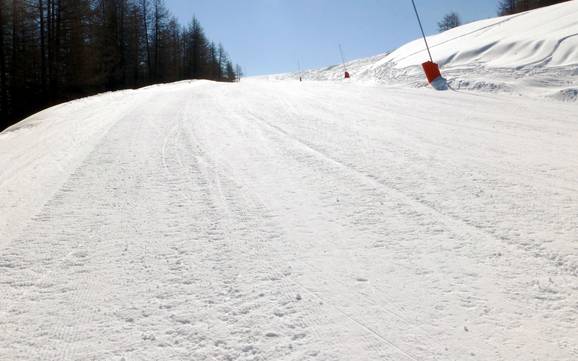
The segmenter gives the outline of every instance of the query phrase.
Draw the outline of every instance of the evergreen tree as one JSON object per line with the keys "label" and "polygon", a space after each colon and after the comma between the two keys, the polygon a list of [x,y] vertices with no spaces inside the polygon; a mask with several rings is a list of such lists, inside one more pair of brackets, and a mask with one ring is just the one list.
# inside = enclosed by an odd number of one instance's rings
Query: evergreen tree
{"label": "evergreen tree", "polygon": [[208,62],[209,56],[208,41],[205,35],[202,27],[197,19],[193,18],[186,33],[185,42],[185,60],[184,64],[185,68],[185,77],[196,79],[208,78],[209,73]]}
{"label": "evergreen tree", "polygon": [[243,73],[241,66],[238,63],[235,67],[236,81],[239,82],[244,74]]}
{"label": "evergreen tree", "polygon": [[502,16],[505,15],[510,15],[515,13],[516,11],[516,0],[501,0],[498,5],[498,14]]}
{"label": "evergreen tree", "polygon": [[238,79],[237,78],[233,64],[230,60],[227,60],[225,67],[225,78],[224,80],[228,82],[234,82]]}
{"label": "evergreen tree", "polygon": [[452,12],[446,15],[445,15],[443,19],[439,22],[438,23],[438,29],[440,33],[451,29],[459,26],[462,24],[459,16],[456,12]]}
{"label": "evergreen tree", "polygon": [[208,52],[208,79],[213,80],[218,80],[218,76],[219,72],[218,67],[219,67],[218,58],[218,51],[216,46],[212,41],[209,45]]}
{"label": "evergreen tree", "polygon": [[498,4],[498,14],[502,16],[505,15],[510,15],[534,9],[568,1],[570,0],[500,0]]}
{"label": "evergreen tree", "polygon": [[216,80],[219,81],[223,81],[225,78],[225,69],[226,63],[228,60],[228,56],[222,44],[219,44],[217,50],[217,57],[216,72],[217,70],[216,76]]}

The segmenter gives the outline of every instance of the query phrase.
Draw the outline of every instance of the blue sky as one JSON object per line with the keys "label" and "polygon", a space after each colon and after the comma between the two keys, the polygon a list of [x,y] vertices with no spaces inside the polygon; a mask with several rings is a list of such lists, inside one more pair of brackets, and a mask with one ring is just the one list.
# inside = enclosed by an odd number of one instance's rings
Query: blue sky
{"label": "blue sky", "polygon": [[[340,62],[338,44],[342,44],[346,58],[352,59],[370,56],[392,50],[403,44],[420,36],[410,0],[165,0],[168,7],[182,24],[188,24],[194,15],[199,19],[210,39],[223,44],[234,61],[242,66],[247,75],[271,74],[296,70],[299,59],[303,68],[316,68]],[[427,33],[436,33],[438,21],[448,12],[456,11],[465,22],[496,16],[497,0],[416,0]]]}

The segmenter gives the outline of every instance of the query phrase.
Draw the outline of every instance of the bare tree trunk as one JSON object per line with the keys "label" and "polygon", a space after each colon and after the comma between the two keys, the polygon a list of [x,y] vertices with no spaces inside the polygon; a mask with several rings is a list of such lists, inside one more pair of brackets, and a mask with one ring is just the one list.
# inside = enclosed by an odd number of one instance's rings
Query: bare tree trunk
{"label": "bare tree trunk", "polygon": [[54,42],[54,0],[47,0],[47,39],[48,61],[48,75],[50,95],[53,96],[55,88],[54,69],[54,59],[55,55]]}
{"label": "bare tree trunk", "polygon": [[47,84],[46,77],[47,76],[46,65],[45,30],[44,11],[43,0],[39,0],[39,8],[40,30],[40,37],[41,59],[41,75],[42,93],[45,94],[46,92],[46,82]]}
{"label": "bare tree trunk", "polygon": [[159,5],[158,0],[155,0],[155,10],[154,19],[155,23],[154,34],[155,47],[154,52],[154,69],[155,67],[154,74],[154,80],[156,81],[158,80],[159,70],[159,29],[160,26],[159,21]]}
{"label": "bare tree trunk", "polygon": [[132,42],[133,40],[132,49],[134,53],[132,55],[133,75],[133,86],[137,86],[140,84],[139,69],[139,52],[140,54],[139,44],[140,34],[141,34],[139,21],[138,16],[138,11],[134,11],[133,17],[134,17],[132,28],[133,28],[133,37]]}
{"label": "bare tree trunk", "polygon": [[147,1],[149,0],[142,0],[143,15],[144,29],[144,34],[146,47],[147,59],[147,80],[150,80],[151,68],[151,57],[150,44],[148,35],[148,26],[147,21],[148,17],[147,6]]}
{"label": "bare tree trunk", "polygon": [[57,91],[59,87],[59,79],[60,73],[58,65],[60,61],[61,48],[61,44],[62,36],[61,38],[62,30],[62,13],[61,9],[62,5],[62,0],[57,0],[59,5],[55,9],[56,13],[55,34],[55,55],[56,55],[55,59],[56,65],[54,68],[55,74],[54,73],[55,85]]}
{"label": "bare tree trunk", "polygon": [[120,69],[121,77],[120,82],[122,86],[126,86],[127,82],[126,49],[125,19],[126,1],[122,0],[119,4],[120,8],[118,34],[119,41],[120,59]]}
{"label": "bare tree trunk", "polygon": [[18,17],[18,5],[17,0],[12,0],[12,46],[11,63],[10,61],[11,69],[11,79],[10,83],[11,89],[11,96],[14,98],[17,92],[16,85],[17,87],[17,81],[15,81],[19,74],[17,67],[19,67],[17,46],[18,46],[18,30],[17,24],[19,20]]}
{"label": "bare tree trunk", "polygon": [[[0,103],[1,111],[4,115],[8,115],[7,102],[7,92],[6,69],[6,65],[4,48],[4,27],[5,23],[4,18],[4,0],[0,0],[0,95],[1,101]],[[5,124],[0,124],[3,128]]]}

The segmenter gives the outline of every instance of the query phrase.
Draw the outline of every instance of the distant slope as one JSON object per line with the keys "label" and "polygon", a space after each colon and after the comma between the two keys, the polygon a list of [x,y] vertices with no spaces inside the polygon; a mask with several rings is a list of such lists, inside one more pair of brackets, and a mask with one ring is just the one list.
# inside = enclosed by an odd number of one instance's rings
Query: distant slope
{"label": "distant slope", "polygon": [[[440,64],[445,75],[455,89],[464,88],[468,89],[555,97],[562,100],[575,100],[578,87],[578,0],[560,4],[515,15],[484,20],[468,24],[428,38],[434,60]],[[416,86],[425,86],[420,64],[429,59],[422,39],[417,39],[390,53],[351,62],[347,66],[355,80],[400,83]],[[311,80],[335,80],[342,79],[343,71],[342,67],[335,66],[324,69],[304,72],[304,78]],[[272,77],[279,79],[294,78],[296,73]]]}

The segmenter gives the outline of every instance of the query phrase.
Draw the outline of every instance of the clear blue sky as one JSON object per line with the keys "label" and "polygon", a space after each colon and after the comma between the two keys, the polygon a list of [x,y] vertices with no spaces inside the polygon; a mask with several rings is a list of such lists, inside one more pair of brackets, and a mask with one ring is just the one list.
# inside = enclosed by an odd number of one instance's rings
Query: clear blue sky
{"label": "clear blue sky", "polygon": [[[199,19],[210,39],[223,44],[234,61],[242,66],[247,76],[295,71],[299,58],[303,68],[315,68],[339,63],[338,43],[342,44],[346,58],[352,59],[370,56],[392,50],[403,44],[420,36],[410,0],[165,0],[168,7],[184,26],[194,15]],[[496,16],[497,0],[416,0],[426,32],[430,34],[437,32],[437,23],[447,12],[456,11],[465,22]]]}

